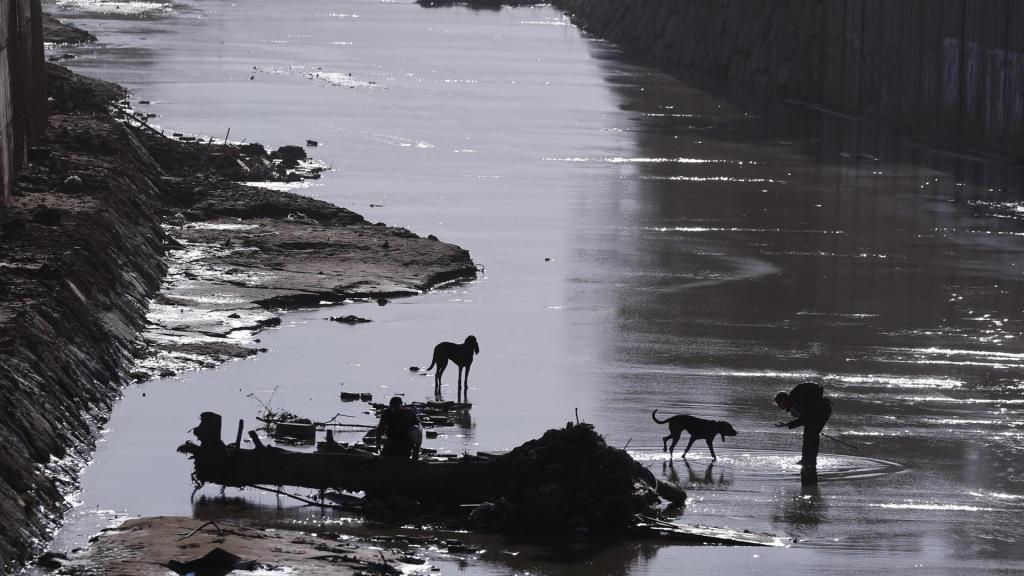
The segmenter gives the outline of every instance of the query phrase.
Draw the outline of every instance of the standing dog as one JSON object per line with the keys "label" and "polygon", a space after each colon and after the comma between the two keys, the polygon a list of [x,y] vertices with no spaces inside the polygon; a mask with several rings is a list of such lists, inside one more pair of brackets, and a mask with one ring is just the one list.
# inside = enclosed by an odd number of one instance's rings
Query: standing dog
{"label": "standing dog", "polygon": [[[653,420],[659,424],[669,424],[670,434],[663,438],[663,451],[669,451],[671,460],[673,451],[680,438],[681,434],[684,430],[690,434],[690,438],[683,455],[683,460],[696,439],[704,439],[708,445],[713,461],[717,460],[712,444],[716,434],[721,435],[723,442],[726,436],[736,436],[737,432],[730,424],[724,421],[715,421],[702,419],[687,415],[676,415],[664,420],[657,420],[656,415],[657,410],[653,410],[652,415]],[[673,441],[670,448],[667,443],[670,438]]]}
{"label": "standing dog", "polygon": [[[430,366],[425,370],[429,371],[436,366],[437,370],[435,374],[435,395],[440,395],[441,379],[449,361],[454,362],[459,368],[457,389],[461,398],[463,384],[468,392],[468,378],[471,365],[475,354],[479,354],[479,347],[475,336],[469,335],[461,345],[449,342],[441,342],[435,346]],[[462,375],[463,367],[466,372],[464,383]]]}

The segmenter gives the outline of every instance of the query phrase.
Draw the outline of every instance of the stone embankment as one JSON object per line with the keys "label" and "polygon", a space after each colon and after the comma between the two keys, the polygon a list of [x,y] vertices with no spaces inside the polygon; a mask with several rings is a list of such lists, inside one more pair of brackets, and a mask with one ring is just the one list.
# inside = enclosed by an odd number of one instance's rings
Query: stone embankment
{"label": "stone embankment", "polygon": [[966,0],[687,0],[553,0],[582,28],[670,70],[693,70],[743,86],[745,91],[793,99],[872,121],[878,121],[932,141],[1007,157],[1019,162],[1024,158],[1024,11],[1017,3]]}
{"label": "stone embankment", "polygon": [[[51,64],[47,83],[51,100],[48,129],[19,175],[0,232],[0,392],[5,397],[0,412],[0,574],[31,559],[57,525],[102,426],[138,358],[151,354],[151,346],[139,335],[154,328],[145,320],[151,297],[157,294],[168,268],[167,254],[203,247],[207,266],[220,272],[216,282],[239,293],[265,320],[274,316],[272,308],[346,299],[352,296],[380,296],[416,293],[444,280],[473,277],[476,270],[466,250],[434,239],[420,238],[406,230],[371,224],[348,210],[291,193],[263,190],[232,182],[241,172],[258,179],[274,172],[270,159],[258,149],[175,142],[115,120],[108,112],[108,103],[124,96],[120,87],[78,76]],[[179,294],[168,297],[181,309],[187,297]],[[206,333],[213,346],[228,339]]]}

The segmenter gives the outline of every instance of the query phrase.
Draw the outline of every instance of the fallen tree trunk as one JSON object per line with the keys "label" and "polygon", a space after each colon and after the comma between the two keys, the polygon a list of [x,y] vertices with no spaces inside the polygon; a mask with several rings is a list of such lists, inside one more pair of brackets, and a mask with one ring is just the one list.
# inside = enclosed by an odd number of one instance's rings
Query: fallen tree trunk
{"label": "fallen tree trunk", "polygon": [[498,497],[501,473],[498,466],[484,460],[468,459],[451,462],[416,462],[408,460],[387,458],[355,452],[303,453],[268,447],[249,450],[228,447],[220,454],[200,448],[195,454],[195,476],[200,482],[239,487],[258,484],[365,492],[371,496],[397,495],[421,501],[442,504],[477,503]]}

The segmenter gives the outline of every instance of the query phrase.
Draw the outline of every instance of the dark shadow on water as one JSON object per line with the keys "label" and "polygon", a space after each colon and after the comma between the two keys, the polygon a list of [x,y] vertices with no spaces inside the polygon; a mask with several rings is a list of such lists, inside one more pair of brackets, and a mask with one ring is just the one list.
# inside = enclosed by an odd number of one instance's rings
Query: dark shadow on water
{"label": "dark shadow on water", "polygon": [[715,118],[712,124],[701,124],[702,118],[658,118],[659,122],[675,122],[678,128],[689,131],[715,128],[714,139],[747,143],[762,136],[767,144],[795,144],[819,163],[836,163],[892,161],[927,164],[944,170],[959,179],[985,186],[1001,186],[1007,189],[1019,189],[1024,183],[1024,165],[1015,165],[1002,158],[959,148],[947,142],[933,142],[916,139],[898,127],[829,112],[813,104],[786,100],[768,92],[692,70],[660,65],[655,61],[626,52],[607,42],[588,43],[592,57],[605,68],[607,81],[616,92],[626,96],[642,87],[643,101],[629,97],[623,98],[620,106],[623,111],[650,111],[667,90],[680,84],[731,104],[741,112],[741,116]]}

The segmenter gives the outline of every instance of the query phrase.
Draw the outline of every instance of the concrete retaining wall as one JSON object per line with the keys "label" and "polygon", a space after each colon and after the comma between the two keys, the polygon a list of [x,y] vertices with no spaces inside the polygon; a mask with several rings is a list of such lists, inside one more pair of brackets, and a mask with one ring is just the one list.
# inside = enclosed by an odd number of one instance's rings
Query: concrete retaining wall
{"label": "concrete retaining wall", "polygon": [[46,118],[45,67],[44,62],[41,19],[42,13],[39,0],[0,0],[0,214],[8,202],[16,169],[26,161],[28,146],[38,138],[45,128]]}
{"label": "concrete retaining wall", "polygon": [[669,66],[700,70],[782,96],[815,103],[837,111],[901,126],[916,135],[1024,160],[1024,3],[1007,0],[556,0],[585,30]]}

